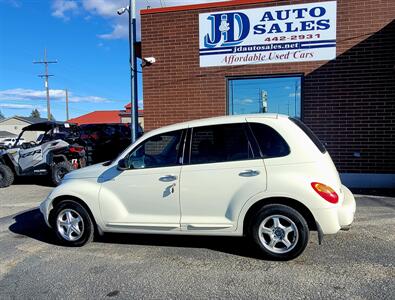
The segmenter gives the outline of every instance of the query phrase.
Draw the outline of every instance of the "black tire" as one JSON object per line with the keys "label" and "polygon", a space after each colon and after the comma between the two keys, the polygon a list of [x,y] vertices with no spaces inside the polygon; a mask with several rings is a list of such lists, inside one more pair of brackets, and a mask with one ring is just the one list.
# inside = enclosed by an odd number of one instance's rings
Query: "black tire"
{"label": "black tire", "polygon": [[0,164],[0,188],[4,188],[10,186],[14,181],[14,174],[12,170],[6,165],[2,164]]}
{"label": "black tire", "polygon": [[[255,216],[252,220],[250,228],[250,234],[253,240],[264,254],[270,259],[277,260],[290,260],[299,256],[307,246],[309,238],[309,229],[306,221],[300,213],[294,209],[288,206],[279,204],[271,204],[263,207]],[[274,221],[278,221],[280,225],[276,226]],[[264,228],[260,226],[265,224]]]}
{"label": "black tire", "polygon": [[54,186],[59,186],[64,176],[68,173],[73,170],[73,166],[67,161],[61,161],[63,162],[56,163],[52,168],[51,177],[51,181]]}
{"label": "black tire", "polygon": [[[81,205],[77,202],[72,200],[64,200],[55,207],[51,213],[50,218],[50,222],[53,229],[58,239],[62,245],[74,247],[79,247],[84,245],[92,241],[94,237],[95,227],[91,217],[87,210]],[[60,221],[68,221],[66,216],[69,211],[74,219],[80,218],[80,221],[76,220],[74,224],[71,228],[70,234],[68,234],[67,227],[69,227]],[[75,224],[79,224],[77,226],[80,230],[80,234],[77,233],[74,228],[76,228]],[[68,235],[68,238],[64,237]]]}

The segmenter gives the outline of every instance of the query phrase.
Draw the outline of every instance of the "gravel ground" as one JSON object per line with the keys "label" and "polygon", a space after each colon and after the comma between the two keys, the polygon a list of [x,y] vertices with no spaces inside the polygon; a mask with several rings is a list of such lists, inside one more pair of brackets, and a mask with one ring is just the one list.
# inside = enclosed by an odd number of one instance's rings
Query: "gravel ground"
{"label": "gravel ground", "polygon": [[97,299],[105,298],[122,299],[143,298],[152,299],[175,298],[226,298],[315,299],[319,298],[342,299],[395,299],[395,198],[368,196],[357,196],[357,213],[355,223],[350,231],[325,237],[323,245],[319,246],[316,234],[312,233],[309,245],[303,255],[291,262],[275,262],[261,259],[245,238],[132,235],[110,234],[82,248],[68,248],[56,245],[53,235],[46,228],[36,205],[51,191],[49,187],[26,184],[19,184],[0,190],[0,299],[41,299],[50,298]]}

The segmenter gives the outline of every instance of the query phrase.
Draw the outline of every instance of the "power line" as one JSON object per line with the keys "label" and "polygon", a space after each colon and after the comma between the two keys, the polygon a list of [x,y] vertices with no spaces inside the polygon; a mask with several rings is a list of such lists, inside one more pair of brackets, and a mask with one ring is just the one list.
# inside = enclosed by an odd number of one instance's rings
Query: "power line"
{"label": "power line", "polygon": [[44,64],[45,68],[45,74],[38,75],[39,77],[44,78],[45,78],[44,82],[45,84],[47,103],[47,117],[49,121],[51,118],[50,104],[49,87],[48,79],[53,76],[55,75],[52,75],[48,74],[48,64],[55,63],[57,63],[57,60],[52,61],[48,61],[47,58],[47,52],[45,48],[44,51],[44,59],[41,61],[34,61],[33,64]]}

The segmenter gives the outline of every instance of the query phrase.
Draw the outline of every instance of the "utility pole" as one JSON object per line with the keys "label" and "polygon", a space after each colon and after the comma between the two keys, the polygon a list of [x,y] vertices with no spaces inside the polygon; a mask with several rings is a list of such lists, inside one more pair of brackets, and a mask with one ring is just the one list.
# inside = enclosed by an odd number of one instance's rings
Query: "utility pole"
{"label": "utility pole", "polygon": [[47,117],[49,121],[51,118],[50,102],[49,89],[48,78],[55,75],[52,75],[48,74],[48,64],[53,63],[57,63],[57,61],[56,60],[52,61],[48,61],[47,58],[47,52],[45,48],[44,51],[44,60],[42,61],[35,61],[32,63],[37,64],[44,64],[45,66],[45,74],[38,75],[38,77],[45,78],[44,81],[46,90],[47,108]]}
{"label": "utility pole", "polygon": [[70,120],[69,119],[69,108],[68,103],[69,105],[68,100],[68,91],[66,88],[65,92],[66,96],[66,121]]}

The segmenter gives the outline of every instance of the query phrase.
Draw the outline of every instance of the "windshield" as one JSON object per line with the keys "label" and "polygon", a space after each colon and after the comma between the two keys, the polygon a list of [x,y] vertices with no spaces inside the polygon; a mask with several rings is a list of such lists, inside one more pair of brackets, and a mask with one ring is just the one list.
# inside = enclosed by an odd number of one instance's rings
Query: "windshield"
{"label": "windshield", "polygon": [[39,137],[44,135],[46,133],[43,131],[22,131],[21,133],[16,140],[13,146],[14,147],[19,147],[22,143],[29,142],[33,142],[39,144],[40,142]]}

